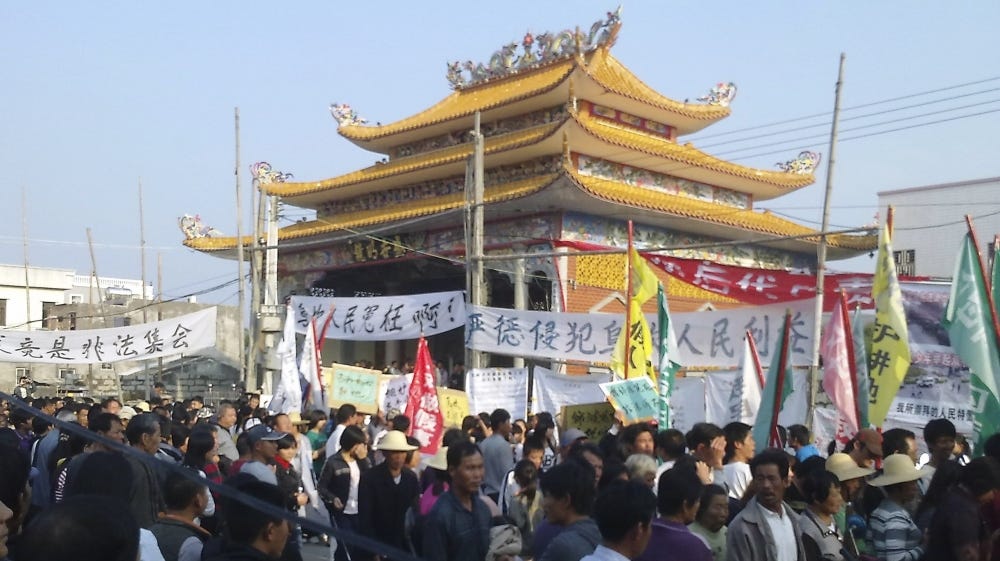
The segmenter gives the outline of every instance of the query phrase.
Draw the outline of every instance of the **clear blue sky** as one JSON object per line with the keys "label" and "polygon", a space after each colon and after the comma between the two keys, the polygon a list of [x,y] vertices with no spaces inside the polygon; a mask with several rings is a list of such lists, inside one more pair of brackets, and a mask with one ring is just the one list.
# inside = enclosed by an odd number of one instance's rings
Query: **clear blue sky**
{"label": "clear blue sky", "polygon": [[[249,184],[248,164],[263,159],[300,180],[319,180],[366,166],[379,159],[340,138],[326,107],[334,101],[351,103],[368,120],[386,123],[421,110],[450,93],[444,73],[446,60],[486,60],[501,44],[533,32],[588,26],[616,4],[586,0],[570,2],[190,2],[5,2],[0,9],[4,86],[0,95],[0,182],[6,203],[0,209],[0,263],[22,263],[20,191],[26,188],[31,260],[33,265],[91,270],[84,229],[92,227],[100,275],[139,278],[137,181],[144,182],[148,277],[155,280],[156,252],[163,253],[165,295],[177,296],[235,278],[236,264],[183,249],[176,219],[184,213],[199,213],[206,222],[231,235],[235,231],[233,108],[241,108],[243,181]],[[816,141],[826,157],[825,127],[716,147],[712,143],[821,122],[817,119],[700,141],[696,137],[831,111],[839,52],[848,54],[843,103],[846,107],[1000,76],[1000,2],[691,2],[632,1],[624,4],[623,27],[613,53],[651,86],[674,99],[697,98],[717,81],[733,81],[740,87],[731,118],[691,138],[709,152],[768,169]],[[873,220],[877,191],[1000,175],[996,138],[1000,113],[842,142],[838,150],[832,224],[856,227]],[[842,123],[842,129],[964,105],[975,107],[842,134],[848,136],[999,108],[1000,92],[994,92]],[[806,223],[820,221],[825,164],[812,187],[761,205]],[[999,87],[1000,80],[844,113],[844,118]],[[764,148],[760,144],[812,134],[818,139]],[[235,286],[203,299],[235,303]],[[870,271],[867,258],[833,266]],[[783,153],[744,159],[740,157],[774,150]]]}

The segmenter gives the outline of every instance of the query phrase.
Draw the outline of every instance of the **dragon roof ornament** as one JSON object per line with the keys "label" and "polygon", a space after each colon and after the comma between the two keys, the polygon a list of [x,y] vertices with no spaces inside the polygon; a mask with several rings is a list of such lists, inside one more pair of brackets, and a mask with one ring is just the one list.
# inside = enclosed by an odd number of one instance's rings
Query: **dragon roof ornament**
{"label": "dragon roof ornament", "polygon": [[725,83],[721,82],[714,87],[704,96],[697,98],[698,101],[702,101],[709,105],[728,107],[735,98],[737,91],[736,85],[732,82]]}
{"label": "dragon roof ornament", "polygon": [[821,160],[821,153],[810,151],[801,151],[795,159],[789,160],[785,162],[779,162],[775,165],[783,171],[787,173],[802,174],[811,174],[816,170]]}
{"label": "dragon roof ornament", "polygon": [[190,216],[186,214],[178,219],[178,224],[186,239],[187,240],[210,237],[224,237],[224,234],[212,227],[203,224],[199,215]]}
{"label": "dragon roof ornament", "polygon": [[250,167],[250,171],[253,179],[261,184],[284,183],[289,179],[293,178],[292,173],[285,173],[272,169],[271,165],[267,162],[255,162]]}
{"label": "dragon roof ornament", "polygon": [[521,51],[518,55],[518,42],[507,43],[492,55],[487,63],[475,63],[470,60],[463,62],[458,61],[447,63],[447,79],[453,89],[459,90],[495,79],[505,77],[555,61],[590,52],[600,47],[613,44],[621,24],[622,6],[613,12],[608,12],[605,20],[597,20],[586,34],[579,30],[564,30],[557,33],[547,32],[535,35],[527,32],[520,43]]}
{"label": "dragon roof ornament", "polygon": [[353,125],[363,125],[367,123],[367,119],[360,117],[356,111],[349,105],[345,103],[332,103],[329,108],[332,116],[338,122],[338,126]]}

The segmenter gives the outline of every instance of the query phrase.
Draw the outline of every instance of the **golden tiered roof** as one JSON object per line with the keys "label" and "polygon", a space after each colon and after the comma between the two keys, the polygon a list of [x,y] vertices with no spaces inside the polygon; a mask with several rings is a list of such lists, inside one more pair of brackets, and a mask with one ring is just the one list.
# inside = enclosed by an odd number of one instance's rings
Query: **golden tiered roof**
{"label": "golden tiered roof", "polygon": [[[593,197],[612,204],[653,211],[668,217],[677,217],[781,238],[788,237],[798,238],[798,243],[808,246],[819,242],[818,231],[769,213],[739,208],[723,207],[714,203],[655,190],[639,188],[622,182],[580,174],[565,160],[561,172],[486,187],[484,203],[493,204],[523,198],[542,193],[554,185],[573,188]],[[279,242],[321,236],[335,232],[407,220],[460,208],[465,205],[465,193],[456,193],[395,204],[390,207],[342,213],[336,216],[298,223],[279,230]],[[869,251],[876,247],[876,236],[833,235],[826,237],[829,248],[849,251]],[[202,251],[217,251],[233,249],[237,243],[235,237],[205,237],[186,240],[184,245]],[[567,201],[566,210],[572,210],[572,200],[559,193],[560,200]],[[250,244],[250,238],[245,236],[245,243]]]}
{"label": "golden tiered roof", "polygon": [[[615,94],[638,106],[646,106],[635,112],[651,118],[655,114],[661,120],[676,127],[681,134],[693,132],[730,115],[730,110],[727,106],[679,102],[656,92],[610,54],[608,46],[602,46],[587,54],[563,59],[546,66],[514,73],[506,77],[456,91],[435,105],[421,112],[390,124],[373,126],[351,123],[341,125],[338,129],[339,134],[367,149],[386,151],[394,142],[392,137],[418,129],[471,117],[477,112],[484,113],[538,97],[549,92],[559,92],[563,102],[570,102],[573,96]],[[468,123],[455,122],[454,128],[469,128]]]}

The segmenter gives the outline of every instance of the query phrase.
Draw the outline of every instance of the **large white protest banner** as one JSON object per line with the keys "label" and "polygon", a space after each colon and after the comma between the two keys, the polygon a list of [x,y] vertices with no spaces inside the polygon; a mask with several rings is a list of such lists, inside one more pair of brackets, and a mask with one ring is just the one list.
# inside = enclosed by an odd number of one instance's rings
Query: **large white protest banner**
{"label": "large white protest banner", "polygon": [[496,409],[501,408],[507,410],[514,418],[525,417],[527,413],[528,370],[524,368],[485,368],[468,370],[466,374],[466,392],[468,396],[469,408],[472,414],[483,412],[490,413]]}
{"label": "large white protest banner", "polygon": [[[722,427],[731,422],[741,421],[741,412],[738,383],[740,380],[741,370],[720,370],[705,374],[705,415],[706,421]],[[750,419],[747,423],[752,425],[754,419]]]}
{"label": "large white protest banner", "polygon": [[0,362],[75,364],[95,364],[134,360],[145,360],[184,354],[191,354],[199,350],[214,347],[216,342],[216,308],[212,307],[197,312],[160,321],[113,328],[64,331],[0,331]]}
{"label": "large white protest banner", "polygon": [[387,419],[401,413],[405,410],[408,398],[409,386],[414,375],[412,374],[389,376],[382,376],[379,389],[379,398],[380,410]]}
{"label": "large white protest banner", "polygon": [[[610,362],[611,354],[622,328],[624,314],[541,312],[469,305],[466,324],[466,346],[471,349],[499,354],[564,361]],[[763,365],[767,367],[786,309],[792,309],[791,358],[793,365],[809,365],[814,311],[812,299],[784,304],[734,309],[671,314],[680,355],[678,362],[688,368],[707,367],[732,368],[740,364],[743,335],[748,330],[752,331],[757,342]],[[656,331],[657,314],[645,314],[652,332]]]}
{"label": "large white protest banner", "polygon": [[671,412],[670,417],[671,427],[686,433],[695,423],[706,421],[706,411],[705,380],[701,377],[680,377],[675,380],[675,387],[672,393],[670,401]]}
{"label": "large white protest banner", "polygon": [[291,306],[295,314],[296,328],[297,333],[304,333],[311,319],[315,319],[318,325],[322,325],[332,308],[333,316],[325,337],[331,339],[366,341],[417,339],[422,336],[429,336],[463,327],[466,320],[464,295],[461,291],[377,297],[329,297],[291,296]]}
{"label": "large white protest banner", "polygon": [[605,398],[599,384],[612,381],[610,371],[604,374],[578,375],[563,375],[555,373],[548,369],[536,366],[533,371],[534,378],[533,383],[534,390],[532,408],[533,412],[549,412],[554,415],[560,412],[563,406],[602,402]]}

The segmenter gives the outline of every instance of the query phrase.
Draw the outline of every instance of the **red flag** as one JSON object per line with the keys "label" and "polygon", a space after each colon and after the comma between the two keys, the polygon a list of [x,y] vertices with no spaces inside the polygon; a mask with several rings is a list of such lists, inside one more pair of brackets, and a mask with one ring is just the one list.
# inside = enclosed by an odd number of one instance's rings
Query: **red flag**
{"label": "red flag", "polygon": [[820,352],[823,362],[823,388],[846,423],[846,428],[852,435],[862,428],[859,421],[857,388],[853,350],[852,330],[847,314],[846,297],[842,291],[835,304],[827,327],[822,336]]}
{"label": "red flag", "polygon": [[435,384],[435,369],[425,340],[422,336],[419,340],[412,381],[409,387],[408,399],[404,414],[411,419],[409,434],[421,442],[420,452],[427,454],[432,454],[436,453],[440,445],[444,424],[438,400]]}

